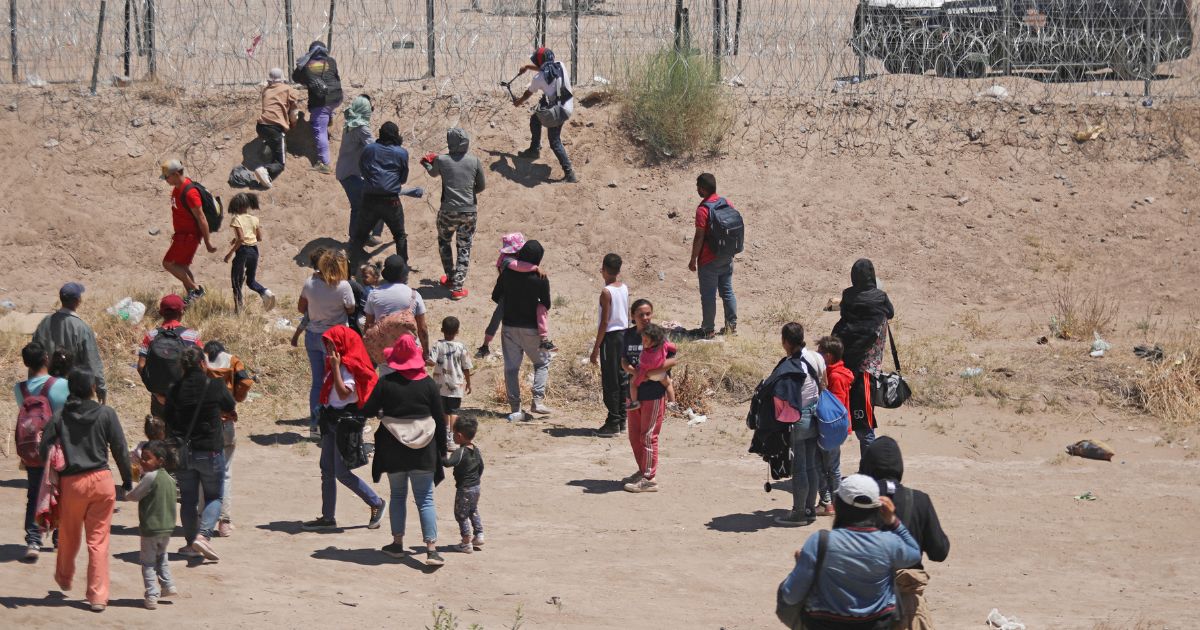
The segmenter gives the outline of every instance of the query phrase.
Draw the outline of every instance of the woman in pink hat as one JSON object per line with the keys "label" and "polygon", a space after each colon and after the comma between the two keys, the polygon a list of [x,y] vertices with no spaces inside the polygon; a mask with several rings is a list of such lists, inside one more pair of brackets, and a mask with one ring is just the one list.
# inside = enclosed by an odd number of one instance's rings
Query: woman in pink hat
{"label": "woman in pink hat", "polygon": [[[545,279],[546,275],[537,265],[517,260],[517,255],[526,242],[524,235],[518,231],[503,236],[498,259],[496,265],[498,272],[502,272],[506,268],[521,272],[535,272]],[[485,358],[490,355],[490,343],[498,332],[504,313],[504,306],[502,300],[496,306],[485,332],[485,338],[483,343],[476,353],[476,358]],[[542,340],[541,348],[549,352],[557,352],[559,348],[549,339],[547,311],[544,307],[539,307],[537,314],[538,331]]]}
{"label": "woman in pink hat", "polygon": [[445,562],[436,550],[437,533],[436,512],[434,505],[434,486],[445,477],[440,461],[447,453],[446,425],[437,384],[426,375],[424,358],[412,334],[402,334],[392,347],[384,350],[386,366],[393,371],[380,379],[362,410],[367,418],[382,415],[382,421],[375,435],[376,448],[372,469],[374,481],[378,483],[385,472],[388,476],[391,492],[389,511],[393,541],[381,550],[391,557],[402,557],[406,552],[402,542],[405,530],[407,496],[410,484],[418,510],[423,539],[426,545],[426,565],[441,566]]}

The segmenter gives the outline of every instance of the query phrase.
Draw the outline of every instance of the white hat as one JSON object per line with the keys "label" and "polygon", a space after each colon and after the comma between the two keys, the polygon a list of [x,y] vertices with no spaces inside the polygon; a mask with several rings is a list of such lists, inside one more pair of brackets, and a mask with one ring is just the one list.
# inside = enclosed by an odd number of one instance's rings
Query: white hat
{"label": "white hat", "polygon": [[854,474],[843,479],[837,493],[840,499],[846,504],[860,508],[876,508],[881,506],[878,482],[872,477],[861,474]]}
{"label": "white hat", "polygon": [[282,81],[284,77],[283,72],[281,68],[276,67],[269,70],[268,76],[268,80],[272,82],[278,82]]}

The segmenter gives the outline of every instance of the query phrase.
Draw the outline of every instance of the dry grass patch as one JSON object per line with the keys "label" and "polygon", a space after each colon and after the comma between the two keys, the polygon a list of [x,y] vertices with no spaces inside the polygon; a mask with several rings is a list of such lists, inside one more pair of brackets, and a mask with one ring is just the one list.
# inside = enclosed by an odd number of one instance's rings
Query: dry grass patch
{"label": "dry grass patch", "polygon": [[1169,428],[1180,429],[1196,427],[1200,418],[1200,334],[1193,328],[1187,333],[1164,345],[1167,349],[1165,358],[1157,363],[1149,362],[1134,371],[1125,379],[1116,379],[1110,388],[1110,392],[1116,394],[1119,404],[1140,409],[1161,419]]}
{"label": "dry grass patch", "polygon": [[1070,282],[1065,282],[1058,285],[1053,291],[1051,298],[1053,312],[1050,318],[1050,330],[1055,337],[1067,340],[1088,340],[1096,333],[1104,334],[1111,332],[1119,311],[1119,301],[1095,290],[1087,289],[1080,289]]}

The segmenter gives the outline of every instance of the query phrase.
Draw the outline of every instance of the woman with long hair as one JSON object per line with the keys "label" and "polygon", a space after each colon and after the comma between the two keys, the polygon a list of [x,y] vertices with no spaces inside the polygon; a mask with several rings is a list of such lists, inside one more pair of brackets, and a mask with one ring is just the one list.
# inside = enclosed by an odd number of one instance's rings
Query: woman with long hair
{"label": "woman with long hair", "polygon": [[310,418],[309,422],[310,440],[319,438],[318,412],[320,405],[320,392],[325,376],[325,345],[323,339],[324,333],[335,326],[349,324],[348,316],[354,312],[355,304],[353,291],[348,281],[349,275],[348,261],[344,252],[319,248],[309,256],[314,272],[305,282],[296,308],[306,317],[307,325],[304,335],[305,348],[309,361],[311,376],[309,399]]}

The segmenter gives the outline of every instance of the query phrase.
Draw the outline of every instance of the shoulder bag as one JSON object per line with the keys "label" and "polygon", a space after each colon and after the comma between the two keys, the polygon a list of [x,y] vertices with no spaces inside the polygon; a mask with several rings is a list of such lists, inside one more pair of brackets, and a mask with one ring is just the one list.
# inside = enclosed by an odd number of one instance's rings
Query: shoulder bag
{"label": "shoulder bag", "polygon": [[889,325],[886,330],[895,367],[895,372],[885,373],[876,378],[872,378],[872,406],[890,409],[900,408],[911,396],[911,389],[901,374],[901,367],[895,342]]}

